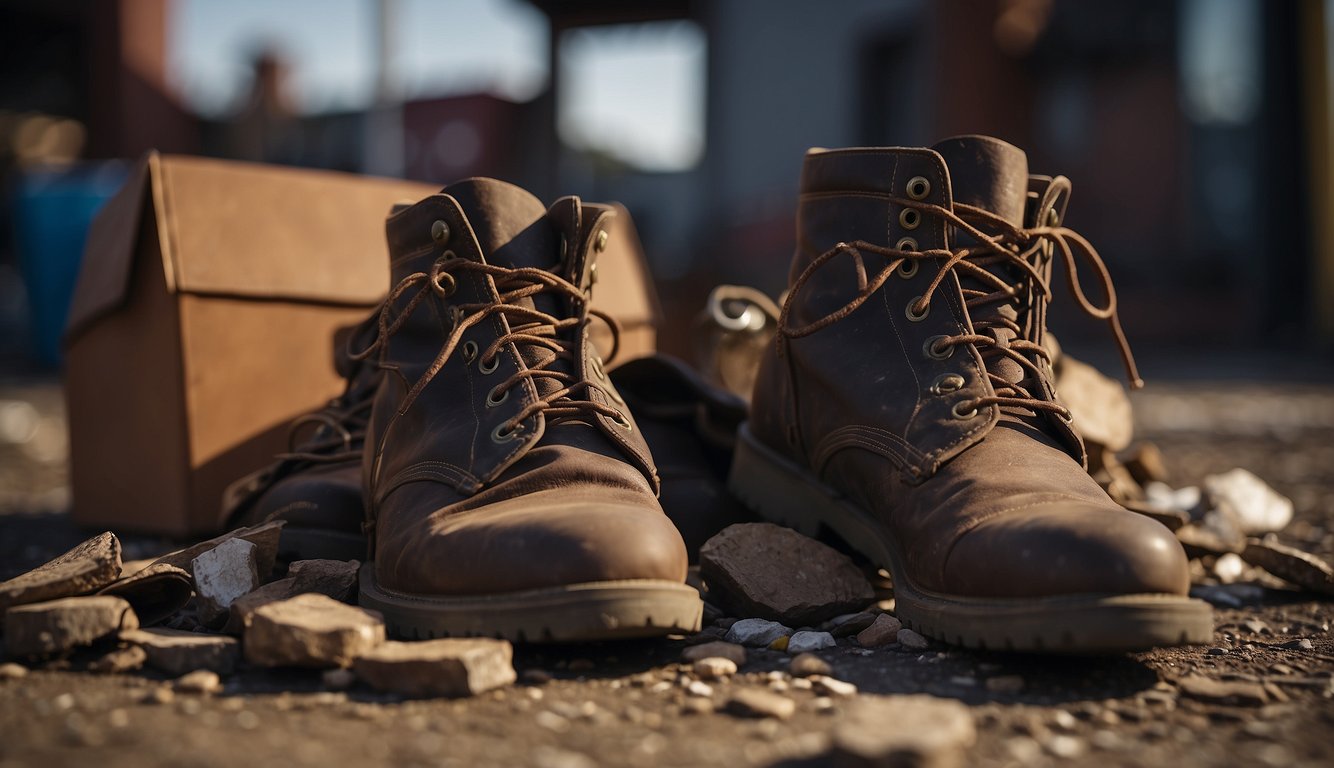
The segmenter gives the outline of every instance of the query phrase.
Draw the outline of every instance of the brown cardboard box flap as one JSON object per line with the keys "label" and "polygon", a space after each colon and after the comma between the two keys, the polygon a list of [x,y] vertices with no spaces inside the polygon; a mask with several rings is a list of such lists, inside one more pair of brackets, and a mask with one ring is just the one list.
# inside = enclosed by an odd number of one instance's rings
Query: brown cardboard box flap
{"label": "brown cardboard box flap", "polygon": [[[152,151],[141,162],[130,182],[107,206],[118,206],[113,215],[99,216],[90,232],[90,249],[98,252],[81,273],[68,325],[70,337],[123,302],[140,220],[126,208],[144,203],[146,194],[152,193],[164,275],[170,292],[262,299],[280,299],[353,306],[374,306],[387,289],[387,260],[381,222],[347,222],[348,210],[373,210],[387,199],[417,200],[436,191],[434,185],[354,176],[335,172],[290,169],[192,157],[161,155]],[[312,239],[321,242],[320,259],[313,263],[308,255]]]}

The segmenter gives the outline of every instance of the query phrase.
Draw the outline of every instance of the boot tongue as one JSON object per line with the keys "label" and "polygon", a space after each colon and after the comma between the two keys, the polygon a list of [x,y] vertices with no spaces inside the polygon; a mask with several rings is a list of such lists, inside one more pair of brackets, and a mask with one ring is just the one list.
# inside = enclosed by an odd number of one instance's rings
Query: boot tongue
{"label": "boot tongue", "polygon": [[[961,136],[943,140],[932,148],[943,157],[949,170],[953,200],[994,213],[1016,227],[1022,226],[1026,203],[1029,177],[1026,155],[1022,150],[998,139],[984,136]],[[998,352],[984,354],[990,372],[1013,384],[1021,384],[1026,376],[1025,368]],[[1017,320],[1018,314],[1015,307],[1008,303],[996,303],[976,309],[971,317],[975,323],[991,318]],[[963,287],[991,292],[995,288],[960,272],[960,282]],[[988,268],[1007,282],[1013,283],[1020,278],[1004,265],[997,264]],[[1006,328],[993,326],[989,332],[1003,343],[1013,340],[1016,335]],[[973,241],[969,236],[956,234],[956,243],[965,244]]]}
{"label": "boot tongue", "polygon": [[1022,226],[1027,194],[1029,174],[1026,155],[1022,150],[1001,140],[984,136],[960,136],[943,140],[932,147],[944,160],[949,170],[953,200],[995,213],[1015,226]]}
{"label": "boot tongue", "polygon": [[558,236],[546,217],[547,208],[529,192],[509,183],[485,178],[473,178],[451,184],[442,191],[458,201],[476,237],[487,262],[494,265],[508,267],[532,267],[549,270],[556,268],[560,255]]}

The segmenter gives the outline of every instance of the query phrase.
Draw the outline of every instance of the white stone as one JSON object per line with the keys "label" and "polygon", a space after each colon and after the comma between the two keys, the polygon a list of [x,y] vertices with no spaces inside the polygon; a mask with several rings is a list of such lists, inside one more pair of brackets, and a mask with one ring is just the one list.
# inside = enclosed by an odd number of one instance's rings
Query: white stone
{"label": "white stone", "polygon": [[793,634],[791,629],[777,622],[753,618],[737,621],[729,629],[725,638],[727,642],[753,647],[767,647],[778,639],[788,637]]}
{"label": "white stone", "polygon": [[713,688],[707,684],[700,681],[692,681],[686,687],[686,691],[690,696],[706,698],[712,696],[713,692]]}
{"label": "white stone", "polygon": [[692,670],[702,678],[711,680],[723,678],[736,674],[738,670],[736,663],[730,659],[719,657],[707,657],[694,662]]}
{"label": "white stone", "polygon": [[822,694],[839,697],[846,697],[855,695],[858,689],[855,684],[820,674],[809,678],[813,684],[815,692]]}
{"label": "white stone", "polygon": [[1178,489],[1174,489],[1165,483],[1157,481],[1150,481],[1144,487],[1146,500],[1152,504],[1189,513],[1199,507],[1202,497],[1199,487],[1189,486]]}
{"label": "white stone", "polygon": [[186,693],[209,694],[216,693],[222,690],[222,685],[218,674],[209,670],[197,670],[186,674],[177,679],[173,687],[178,692]]}
{"label": "white stone", "polygon": [[201,619],[206,625],[214,625],[225,619],[233,602],[238,598],[251,592],[259,586],[258,549],[255,544],[240,538],[231,538],[193,559],[191,568],[194,578]]}
{"label": "white stone", "polygon": [[1244,560],[1238,555],[1234,553],[1227,553],[1218,557],[1213,567],[1214,573],[1222,583],[1229,584],[1238,580],[1243,574],[1246,568]]}
{"label": "white stone", "polygon": [[1293,503],[1287,498],[1276,492],[1262,480],[1245,469],[1237,468],[1228,472],[1206,477],[1203,482],[1204,492],[1213,506],[1230,510],[1244,533],[1257,534],[1281,530],[1291,522],[1294,512]]}
{"label": "white stone", "polygon": [[789,654],[797,654],[815,651],[836,646],[836,642],[832,634],[828,632],[810,631],[798,631],[789,638],[786,649]]}

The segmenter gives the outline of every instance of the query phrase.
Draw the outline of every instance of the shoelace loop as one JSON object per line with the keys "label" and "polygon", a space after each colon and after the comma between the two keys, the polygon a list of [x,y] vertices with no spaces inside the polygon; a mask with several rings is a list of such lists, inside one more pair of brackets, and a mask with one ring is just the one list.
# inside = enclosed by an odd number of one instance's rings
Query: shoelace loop
{"label": "shoelace loop", "polygon": [[[925,291],[909,305],[909,311],[920,317],[928,310],[933,296],[951,272],[959,271],[994,290],[963,289],[966,306],[970,311],[987,305],[1019,302],[1026,289],[1036,291],[1036,299],[1044,304],[1051,299],[1051,289],[1037,266],[1048,243],[1064,262],[1067,285],[1082,311],[1095,318],[1106,321],[1116,342],[1132,389],[1143,385],[1119,319],[1115,290],[1109,273],[1098,251],[1080,234],[1064,226],[1017,227],[991,211],[957,202],[952,210],[930,202],[887,196],[888,201],[940,218],[976,242],[956,249],[901,250],[864,241],[840,242],[813,259],[793,283],[779,316],[778,330],[786,338],[803,338],[846,318],[874,294],[906,263],[939,263],[938,270]],[[992,312],[984,319],[972,322],[966,333],[936,339],[932,349],[947,357],[946,350],[962,344],[973,344],[1015,361],[1032,378],[1044,376],[1028,355],[1050,362],[1050,352],[1035,339],[1024,338],[1022,328],[1014,321]],[[821,267],[842,253],[852,257],[858,284],[857,295],[842,307],[798,328],[790,325],[793,301]],[[1066,408],[1041,398],[989,371],[995,395],[960,404],[969,408],[995,405],[1050,411],[1069,421],[1070,415]],[[1087,298],[1079,277],[1080,259],[1094,270],[1107,301],[1102,307]],[[869,277],[863,252],[887,257],[889,263]],[[1066,177],[1055,177],[1045,199],[1054,200],[1070,189]],[[999,264],[1019,271],[1017,286],[987,268]],[[1002,327],[1016,338],[1004,342],[1009,335],[986,333]]]}
{"label": "shoelace loop", "polygon": [[[499,426],[495,433],[507,439],[521,429],[522,422],[541,412],[551,424],[598,414],[628,425],[628,417],[614,407],[576,396],[594,388],[610,399],[615,399],[605,387],[583,376],[552,368],[556,361],[575,361],[573,345],[581,334],[563,337],[567,330],[584,327],[594,316],[609,325],[613,346],[606,359],[613,360],[619,348],[620,328],[617,319],[590,306],[584,290],[550,271],[528,267],[504,267],[458,258],[448,251],[426,271],[407,275],[395,286],[381,308],[376,338],[366,349],[351,353],[352,360],[364,360],[385,349],[389,338],[400,329],[424,299],[433,294],[445,299],[454,296],[462,273],[488,274],[494,282],[499,300],[452,305],[452,327],[441,348],[422,376],[411,386],[397,412],[403,416],[455,352],[467,330],[495,315],[505,316],[510,328],[475,355],[480,370],[493,369],[504,346],[511,343],[548,348],[553,354],[535,365],[526,365],[490,390],[498,403],[510,389],[524,379],[544,378],[557,382],[559,389],[543,394]],[[518,302],[547,292],[568,299],[575,311],[570,317],[558,317]],[[393,306],[416,285],[418,289],[395,316]],[[382,361],[380,367],[396,370]]]}

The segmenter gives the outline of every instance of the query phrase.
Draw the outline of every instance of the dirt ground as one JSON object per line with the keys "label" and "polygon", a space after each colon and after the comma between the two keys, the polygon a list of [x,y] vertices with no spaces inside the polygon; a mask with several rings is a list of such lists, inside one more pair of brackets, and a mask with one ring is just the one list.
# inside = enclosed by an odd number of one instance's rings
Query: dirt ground
{"label": "dirt ground", "polygon": [[[516,649],[521,684],[468,700],[404,700],[365,689],[328,690],[317,673],[242,670],[217,696],[167,695],[168,682],[151,672],[99,676],[82,671],[83,657],[36,669],[21,680],[0,681],[0,766],[458,765],[531,765],[546,768],[585,768],[590,766],[821,765],[832,725],[851,701],[797,689],[782,673],[789,657],[777,651],[756,651],[735,679],[714,683],[711,697],[692,697],[679,685],[682,639],[609,645]],[[979,735],[964,764],[977,766],[1028,765],[1334,766],[1334,603],[1291,591],[1242,587],[1231,592],[1241,606],[1216,608],[1216,636],[1209,646],[1100,658],[1066,658],[973,653],[935,645],[924,652],[861,649],[849,640],[819,654],[833,666],[833,676],[856,684],[862,694],[923,693],[960,700],[972,710]],[[1160,445],[1179,486],[1236,466],[1247,467],[1294,500],[1298,516],[1279,539],[1326,556],[1334,555],[1334,376],[1265,362],[1173,377],[1135,395],[1138,436]],[[0,578],[9,578],[87,537],[66,518],[63,420],[57,383],[31,379],[0,383]],[[787,721],[742,719],[722,710],[731,690],[776,685],[797,702],[797,713]],[[1188,675],[1265,684],[1267,702],[1212,703],[1183,694],[1174,682]],[[13,443],[8,418],[24,422],[12,402],[30,403],[38,419],[26,442]],[[128,536],[124,541],[127,559],[151,555],[172,543]]]}

